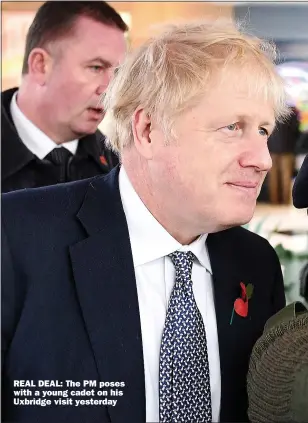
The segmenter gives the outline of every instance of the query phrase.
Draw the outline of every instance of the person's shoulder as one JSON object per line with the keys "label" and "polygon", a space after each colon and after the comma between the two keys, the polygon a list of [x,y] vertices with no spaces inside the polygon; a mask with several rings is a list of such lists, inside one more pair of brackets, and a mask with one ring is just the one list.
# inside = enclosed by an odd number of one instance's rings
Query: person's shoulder
{"label": "person's shoulder", "polygon": [[78,208],[82,202],[89,187],[98,179],[104,177],[100,175],[99,176],[77,181],[66,183],[35,188],[28,188],[14,191],[2,194],[2,214],[7,217],[18,214],[33,214],[35,216],[41,213],[46,213],[53,214],[62,213],[70,209]]}
{"label": "person's shoulder", "polygon": [[18,89],[18,87],[13,87],[15,88],[12,88],[5,90],[1,92],[1,103],[2,107],[7,107],[8,104],[6,103],[10,102],[14,94]]}
{"label": "person's shoulder", "polygon": [[111,146],[107,146],[106,142],[107,140],[105,135],[98,129],[95,133],[95,136],[100,149],[101,149],[101,153],[103,158],[108,166],[110,170],[117,166],[119,163],[119,158],[117,154],[109,147]]}
{"label": "person's shoulder", "polygon": [[269,244],[267,240],[265,238],[258,234],[242,226],[237,226],[239,227],[230,228],[228,231],[231,237],[232,236],[233,236],[237,238],[249,239],[250,241],[262,244],[266,244],[267,245]]}
{"label": "person's shoulder", "polygon": [[274,248],[266,238],[243,227],[235,227],[224,231],[225,233],[222,237],[223,241],[229,250],[234,259],[244,263],[247,267],[254,268],[261,265],[264,270],[268,271],[273,270],[276,272],[278,267],[280,268],[279,258]]}
{"label": "person's shoulder", "polygon": [[221,243],[226,243],[231,246],[242,252],[257,254],[271,254],[275,253],[274,249],[267,239],[262,236],[251,231],[244,227],[238,226],[217,233],[217,237]]}
{"label": "person's shoulder", "polygon": [[245,241],[252,244],[251,245],[255,248],[259,248],[261,250],[266,252],[266,253],[270,251],[274,252],[274,248],[266,238],[246,228],[242,227],[238,227],[233,229],[236,234],[236,237],[240,239],[242,238],[244,243],[244,241]]}
{"label": "person's shoulder", "polygon": [[99,141],[105,141],[105,137],[103,133],[101,132],[99,128],[97,128],[95,132],[95,136],[98,142]]}

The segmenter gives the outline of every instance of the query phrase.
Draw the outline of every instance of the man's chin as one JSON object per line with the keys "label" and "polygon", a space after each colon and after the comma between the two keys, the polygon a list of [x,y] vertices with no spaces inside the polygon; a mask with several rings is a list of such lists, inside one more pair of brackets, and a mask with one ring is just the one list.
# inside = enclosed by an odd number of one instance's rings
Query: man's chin
{"label": "man's chin", "polygon": [[242,226],[247,224],[251,222],[252,219],[254,214],[254,210],[250,211],[252,212],[243,213],[243,215],[238,217],[238,226]]}
{"label": "man's chin", "polygon": [[86,125],[83,127],[74,128],[74,131],[76,135],[76,138],[81,138],[87,135],[91,135],[95,133],[98,129],[98,125],[93,125]]}
{"label": "man's chin", "polygon": [[252,219],[254,214],[255,208],[254,206],[253,208],[246,210],[235,211],[232,213],[230,212],[228,216],[225,216],[225,220],[222,224],[225,228],[226,229],[237,226],[242,226],[248,224]]}

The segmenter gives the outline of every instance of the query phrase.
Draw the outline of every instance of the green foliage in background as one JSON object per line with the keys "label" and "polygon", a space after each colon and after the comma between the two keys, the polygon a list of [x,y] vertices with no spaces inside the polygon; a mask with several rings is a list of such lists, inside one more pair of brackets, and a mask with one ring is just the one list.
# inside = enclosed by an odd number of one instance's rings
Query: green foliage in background
{"label": "green foliage in background", "polygon": [[[280,242],[274,248],[278,256],[279,260],[281,264],[284,268],[284,283],[286,298],[292,290],[299,282],[299,271],[302,267],[308,260],[308,252],[295,252],[285,248]],[[257,234],[261,235],[262,229],[267,218],[266,217],[262,219],[253,227],[249,224],[243,225],[243,227]],[[279,229],[278,230],[278,226],[269,232],[268,237],[269,242],[273,234],[279,234]]]}

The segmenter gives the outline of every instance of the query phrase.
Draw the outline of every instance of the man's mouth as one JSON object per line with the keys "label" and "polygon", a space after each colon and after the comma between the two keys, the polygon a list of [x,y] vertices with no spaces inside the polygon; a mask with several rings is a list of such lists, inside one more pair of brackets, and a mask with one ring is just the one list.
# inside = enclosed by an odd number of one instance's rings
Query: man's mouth
{"label": "man's mouth", "polygon": [[256,188],[258,186],[258,182],[252,181],[233,181],[226,184],[231,185],[247,188]]}
{"label": "man's mouth", "polygon": [[235,181],[233,182],[229,182],[225,185],[228,185],[229,187],[239,191],[245,192],[245,193],[253,195],[257,195],[258,193],[258,188],[259,184],[258,182],[250,181]]}
{"label": "man's mouth", "polygon": [[99,114],[99,113],[103,114],[104,111],[103,108],[95,107],[89,107],[88,109],[94,112]]}
{"label": "man's mouth", "polygon": [[90,107],[86,110],[88,110],[89,117],[90,119],[95,121],[99,123],[104,117],[104,112],[103,108],[94,107]]}

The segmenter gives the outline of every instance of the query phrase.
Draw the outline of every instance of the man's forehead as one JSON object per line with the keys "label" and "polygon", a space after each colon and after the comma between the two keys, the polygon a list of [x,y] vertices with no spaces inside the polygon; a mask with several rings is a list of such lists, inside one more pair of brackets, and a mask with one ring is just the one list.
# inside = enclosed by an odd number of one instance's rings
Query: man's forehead
{"label": "man's forehead", "polygon": [[113,66],[117,66],[123,59],[126,48],[126,44],[124,34],[119,28],[105,24],[84,16],[77,18],[72,29],[71,35],[62,39],[65,46],[73,51],[83,55],[86,61],[99,57],[110,62]]}
{"label": "man's forehead", "polygon": [[247,76],[246,78],[239,74],[237,75],[232,72],[228,78],[222,78],[215,84],[214,89],[216,93],[226,97],[229,96],[234,100],[250,101],[253,103],[255,99],[255,101],[262,102],[266,104],[270,104],[270,100],[269,100],[267,95],[269,86],[267,87],[263,86],[254,79]]}
{"label": "man's forehead", "polygon": [[210,116],[218,116],[222,118],[227,117],[237,118],[240,120],[257,120],[261,122],[265,125],[274,126],[275,124],[275,114],[274,105],[268,100],[263,98],[263,96],[253,96],[249,91],[239,90],[235,87],[228,90],[221,90],[218,86],[214,86],[205,93],[203,98],[200,103],[200,110],[203,109]]}
{"label": "man's forehead", "polygon": [[270,76],[269,74],[269,70],[264,68],[259,64],[257,63],[253,67],[253,63],[249,63],[241,65],[235,64],[225,66],[213,73],[211,78],[218,90],[232,92],[237,98],[247,98],[247,96],[256,96],[263,97],[264,101],[268,97],[268,94],[273,92],[273,80],[275,73]]}
{"label": "man's forehead", "polygon": [[114,25],[110,25],[97,20],[87,16],[78,16],[74,22],[75,35],[81,36],[88,36],[92,31],[103,32],[110,34],[113,34],[114,32],[123,34],[123,31],[122,31]]}

